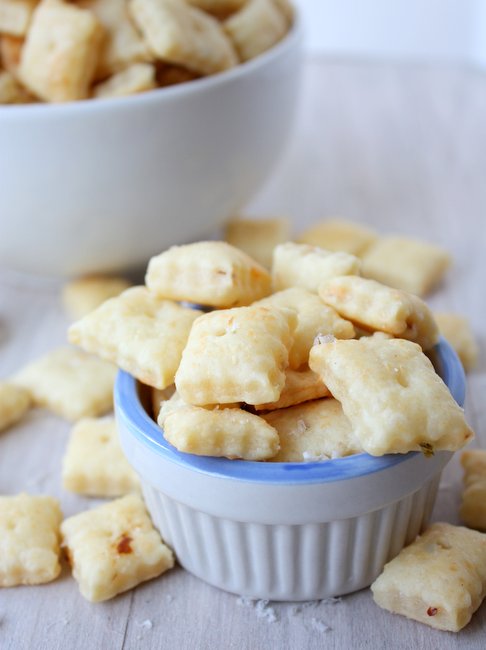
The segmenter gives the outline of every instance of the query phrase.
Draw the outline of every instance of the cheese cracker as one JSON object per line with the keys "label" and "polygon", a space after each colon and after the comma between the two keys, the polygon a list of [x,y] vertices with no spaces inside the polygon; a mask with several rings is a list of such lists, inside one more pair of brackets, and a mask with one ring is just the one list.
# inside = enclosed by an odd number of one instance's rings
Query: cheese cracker
{"label": "cheese cracker", "polygon": [[299,243],[317,246],[330,251],[343,251],[361,257],[366,250],[376,241],[377,236],[373,231],[354,222],[342,219],[326,219],[328,220],[320,221],[300,234],[298,238]]}
{"label": "cheese cracker", "polygon": [[319,295],[324,303],[334,308],[342,317],[346,318],[368,330],[378,330],[416,342],[425,350],[431,349],[439,340],[439,331],[431,311],[425,303],[417,296],[388,287],[372,280],[362,278],[354,276],[332,278],[322,283],[319,288]]}
{"label": "cheese cracker", "polygon": [[273,251],[276,246],[288,240],[290,235],[290,224],[288,219],[279,217],[262,219],[233,218],[226,223],[224,236],[226,241],[233,246],[242,250],[259,263],[266,268],[271,268],[272,262]]}
{"label": "cheese cracker", "polygon": [[90,85],[93,79],[103,36],[103,29],[93,13],[61,0],[41,0],[33,15],[30,27],[23,47],[19,75],[22,81],[30,91],[42,99],[51,102],[64,102],[88,98]]}
{"label": "cheese cracker", "polygon": [[88,600],[94,602],[104,601],[132,588],[145,581],[158,576],[174,566],[174,558],[172,552],[162,541],[159,534],[154,528],[140,497],[135,495],[129,495],[104,505],[68,518],[62,524],[61,529],[63,540],[72,569],[74,577],[77,581],[82,595]]}
{"label": "cheese cracker", "polygon": [[367,250],[363,258],[363,276],[373,279],[393,287],[421,296],[426,294],[440,282],[451,263],[450,255],[440,248],[424,242],[403,237],[385,237],[377,240],[372,247]]}
{"label": "cheese cracker", "polygon": [[248,0],[242,8],[227,19],[224,23],[225,30],[232,41],[241,60],[246,61],[257,56],[270,48],[284,37],[288,29],[288,20],[273,0]]}
{"label": "cheese cracker", "polygon": [[59,527],[63,517],[57,500],[48,496],[31,496],[24,494],[15,496],[0,496],[0,587],[8,587],[24,584],[39,584],[52,581],[59,575],[61,568],[59,561]]}
{"label": "cheese cracker", "polygon": [[61,347],[50,352],[41,358],[29,364],[13,377],[12,381],[28,390],[35,405],[44,407],[64,418],[75,421],[81,418],[100,415],[110,410],[113,405],[113,387],[117,370],[113,365],[71,347]]}
{"label": "cheese cracker", "polygon": [[28,410],[31,404],[31,398],[29,392],[23,388],[14,384],[2,381],[0,384],[0,432],[19,421]]}
{"label": "cheese cracker", "polygon": [[95,80],[105,79],[109,76],[124,69],[133,63],[150,62],[154,58],[142,37],[130,19],[127,0],[78,0],[77,5],[93,12],[103,27],[105,34],[100,51],[95,73]]}
{"label": "cheese cracker", "polygon": [[243,252],[225,242],[209,241],[173,247],[150,260],[146,277],[146,283],[149,290],[157,296],[217,307],[230,307],[247,305],[269,294],[271,290],[271,280],[268,271]]}
{"label": "cheese cracker", "polygon": [[260,411],[282,409],[294,405],[328,396],[330,395],[329,391],[318,374],[307,368],[296,371],[289,368],[285,371],[285,383],[279,398],[276,402],[267,403],[255,405],[255,410]]}
{"label": "cheese cracker", "polygon": [[201,312],[181,306],[171,301],[156,298],[144,287],[132,287],[118,296],[107,301],[95,310],[69,328],[69,340],[87,350],[113,362],[148,385],[161,389],[172,385],[192,324]]}
{"label": "cheese cracker", "polygon": [[243,402],[254,404],[277,401],[285,383],[285,370],[288,364],[288,355],[293,339],[292,334],[297,320],[293,311],[253,306],[211,312],[202,316],[195,321],[189,337],[175,381],[178,392],[186,403],[198,405]]}
{"label": "cheese cracker", "polygon": [[341,457],[362,452],[362,447],[352,429],[350,422],[343,412],[341,405],[336,399],[321,399],[303,404],[277,410],[262,416],[265,421],[277,430],[280,441],[280,450],[277,455],[271,458],[272,462],[297,462],[322,460]]}
{"label": "cheese cracker", "polygon": [[101,497],[117,497],[139,489],[139,479],[125,457],[120,445],[115,420],[111,417],[98,419],[90,418],[82,419],[74,425],[63,461],[62,473],[63,487],[67,490],[83,495]]}
{"label": "cheese cracker", "polygon": [[465,450],[461,456],[461,464],[464,470],[464,488],[460,513],[461,518],[468,527],[477,529],[486,532],[486,450],[475,450]]}
{"label": "cheese cracker", "polygon": [[118,295],[130,287],[130,283],[123,278],[117,277],[97,275],[78,278],[65,284],[62,291],[62,298],[63,304],[70,318],[74,320],[80,319],[98,307],[107,300]]}
{"label": "cheese cracker", "polygon": [[211,16],[179,0],[130,0],[129,9],[134,20],[155,57],[173,63],[184,66],[201,74],[208,75],[223,71],[236,65],[238,60],[233,47],[218,21]]}
{"label": "cheese cracker", "polygon": [[132,95],[150,90],[156,87],[156,70],[153,65],[146,63],[134,63],[123,70],[115,74],[105,81],[96,85],[93,91],[93,96],[98,99],[119,97]]}
{"label": "cheese cracker", "polygon": [[439,450],[456,450],[464,446],[474,435],[465,420],[463,409],[458,406],[448,389],[418,345],[402,339],[386,340],[370,337],[351,341],[335,340],[327,341],[313,347],[310,354],[309,366],[320,375],[333,396],[341,402],[344,412],[351,422],[364,450],[371,455],[378,456],[389,453],[404,453],[421,450],[427,454]]}
{"label": "cheese cracker", "polygon": [[298,287],[294,287],[276,293],[254,304],[265,306],[293,309],[297,315],[297,324],[294,334],[294,341],[289,354],[289,364],[291,368],[297,369],[308,363],[309,352],[314,343],[315,336],[331,334],[337,338],[349,339],[354,337],[355,331],[352,323],[340,317],[334,309],[324,304],[320,298],[313,293]]}
{"label": "cheese cracker", "polygon": [[458,314],[450,313],[435,313],[434,316],[440,332],[447,340],[457,353],[466,372],[474,369],[478,362],[479,352],[479,348],[468,320],[464,317]]}
{"label": "cheese cracker", "polygon": [[24,36],[27,32],[33,11],[39,0],[0,0],[0,33],[8,34],[14,36]]}
{"label": "cheese cracker", "polygon": [[180,451],[197,455],[245,459],[255,461],[267,460],[275,455],[279,448],[279,437],[275,429],[258,416],[237,408],[223,408],[207,409],[190,405],[182,405],[164,414],[158,420],[163,422],[164,438]]}
{"label": "cheese cracker", "polygon": [[277,291],[291,287],[300,287],[312,292],[317,293],[318,288],[323,281],[336,276],[353,275],[360,273],[361,264],[360,260],[354,256],[343,252],[333,252],[309,245],[287,242],[276,247],[274,251],[272,270],[273,290]]}
{"label": "cheese cracker", "polygon": [[473,614],[479,607],[486,593],[486,535],[460,527],[444,523],[435,523],[384,567],[383,572],[371,586],[375,602],[381,607],[395,613],[400,614],[440,630],[456,632],[468,624]]}

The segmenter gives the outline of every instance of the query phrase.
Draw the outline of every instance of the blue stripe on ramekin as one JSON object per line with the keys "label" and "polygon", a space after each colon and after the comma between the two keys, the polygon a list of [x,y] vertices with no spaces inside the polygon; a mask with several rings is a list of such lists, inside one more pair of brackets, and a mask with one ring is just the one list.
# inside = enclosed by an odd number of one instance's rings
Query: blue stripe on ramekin
{"label": "blue stripe on ramekin", "polygon": [[[164,439],[162,430],[147,413],[140,401],[137,389],[137,380],[127,373],[120,370],[115,385],[115,407],[117,418],[132,434],[150,450],[167,460],[176,463],[194,471],[229,479],[266,483],[287,484],[325,483],[360,477],[395,466],[415,456],[418,452],[411,452],[407,454],[391,454],[380,457],[374,457],[364,453],[337,459],[311,462],[285,463],[261,462],[199,456],[179,452]],[[447,341],[443,337],[434,349],[436,367],[457,403],[463,407],[465,397],[465,377],[463,368],[456,354]]]}

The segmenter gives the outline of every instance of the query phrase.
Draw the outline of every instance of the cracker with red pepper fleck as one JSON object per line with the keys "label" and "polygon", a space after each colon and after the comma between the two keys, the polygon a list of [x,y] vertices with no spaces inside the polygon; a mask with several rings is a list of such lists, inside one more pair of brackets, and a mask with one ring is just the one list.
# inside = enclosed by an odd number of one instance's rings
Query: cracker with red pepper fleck
{"label": "cracker with red pepper fleck", "polygon": [[457,632],[469,623],[473,614],[479,607],[486,594],[486,535],[463,527],[454,526],[446,523],[436,523],[431,526],[409,546],[402,550],[399,555],[386,565],[383,572],[371,586],[375,601],[380,607],[426,624],[437,629]]}
{"label": "cracker with red pepper fleck", "polygon": [[71,564],[74,578],[78,581],[81,594],[87,599],[93,602],[104,601],[132,588],[145,581],[159,576],[174,565],[174,558],[172,552],[162,541],[158,533],[153,526],[140,497],[135,495],[130,495],[66,519],[62,524],[61,531],[68,558]]}

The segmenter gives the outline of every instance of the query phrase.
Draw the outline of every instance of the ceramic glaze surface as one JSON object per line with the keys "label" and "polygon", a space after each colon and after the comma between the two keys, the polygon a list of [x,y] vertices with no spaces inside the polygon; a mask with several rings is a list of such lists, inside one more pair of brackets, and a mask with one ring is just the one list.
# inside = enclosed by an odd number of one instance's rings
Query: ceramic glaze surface
{"label": "ceramic glaze surface", "polygon": [[242,207],[261,186],[281,156],[291,130],[300,86],[301,32],[298,23],[281,43],[257,58],[222,74],[121,99],[81,101],[63,105],[0,106],[0,173],[2,193],[0,216],[0,261],[4,266],[35,273],[68,275],[117,270],[144,265],[150,256],[173,244],[197,240],[204,237]]}
{"label": "ceramic glaze surface", "polygon": [[[374,457],[364,454],[326,461],[307,463],[262,463],[202,457],[180,453],[164,440],[161,430],[146,413],[140,400],[136,380],[121,371],[115,388],[115,407],[121,442],[128,459],[141,477],[147,505],[154,521],[164,538],[174,549],[182,565],[197,576],[212,584],[232,592],[254,597],[278,600],[309,600],[348,593],[369,585],[387,562],[418,534],[428,522],[434,503],[441,472],[453,454],[439,451],[430,459],[419,453]],[[449,344],[443,338],[434,351],[435,365],[457,401],[463,404],[465,381],[462,366]]]}

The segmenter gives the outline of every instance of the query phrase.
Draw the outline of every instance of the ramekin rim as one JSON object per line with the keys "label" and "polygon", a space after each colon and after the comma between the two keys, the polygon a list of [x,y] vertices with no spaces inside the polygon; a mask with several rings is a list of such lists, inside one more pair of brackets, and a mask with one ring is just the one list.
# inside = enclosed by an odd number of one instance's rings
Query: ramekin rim
{"label": "ramekin rim", "polygon": [[295,45],[301,43],[303,38],[303,27],[301,18],[296,11],[291,27],[285,36],[272,47],[252,59],[242,62],[227,70],[179,84],[156,88],[146,92],[124,97],[94,99],[90,98],[68,102],[54,104],[45,102],[8,105],[0,105],[0,119],[12,117],[46,116],[72,113],[78,115],[80,111],[110,111],[114,108],[119,109],[132,108],[138,105],[146,105],[159,101],[164,98],[168,101],[198,92],[203,92],[212,88],[232,82],[270,64],[274,59],[278,58]]}
{"label": "ramekin rim", "polygon": [[[123,371],[119,371],[115,384],[114,397],[117,420],[140,442],[149,450],[163,457],[167,461],[175,463],[193,471],[227,479],[274,484],[295,484],[326,483],[358,478],[391,468],[403,462],[409,461],[416,457],[419,452],[412,452],[405,454],[391,454],[375,458],[365,453],[329,460],[292,463],[262,462],[198,456],[178,451],[164,439],[162,429],[152,420],[141,403],[137,388],[137,379]],[[442,337],[434,349],[440,369],[440,374],[457,403],[462,407],[465,399],[465,374],[459,358],[448,342]]]}

